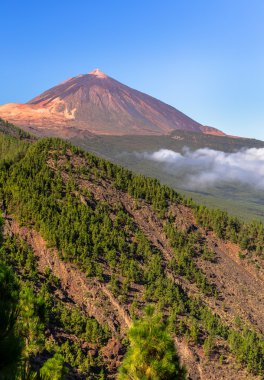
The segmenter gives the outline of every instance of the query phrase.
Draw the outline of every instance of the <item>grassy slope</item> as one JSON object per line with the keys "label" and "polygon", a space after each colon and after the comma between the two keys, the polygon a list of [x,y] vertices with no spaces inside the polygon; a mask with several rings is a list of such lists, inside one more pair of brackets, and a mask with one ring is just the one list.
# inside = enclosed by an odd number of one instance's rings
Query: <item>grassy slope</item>
{"label": "grassy slope", "polygon": [[233,214],[248,220],[258,218],[264,221],[264,197],[262,192],[230,184],[211,188],[204,192],[199,192],[189,191],[183,188],[180,183],[180,179],[176,179],[173,175],[164,171],[162,165],[140,158],[128,153],[150,151],[155,151],[162,148],[180,151],[185,145],[192,149],[197,149],[205,146],[210,148],[227,152],[232,152],[247,147],[254,147],[259,148],[264,147],[264,142],[253,139],[242,139],[212,136],[206,136],[195,133],[187,133],[182,131],[178,131],[169,136],[110,136],[96,137],[92,139],[88,138],[74,138],[72,141],[86,150],[93,152],[115,163],[120,164],[130,169],[148,176],[156,177],[163,183],[167,184],[177,190],[182,192],[196,201],[203,203],[210,207],[219,207]]}

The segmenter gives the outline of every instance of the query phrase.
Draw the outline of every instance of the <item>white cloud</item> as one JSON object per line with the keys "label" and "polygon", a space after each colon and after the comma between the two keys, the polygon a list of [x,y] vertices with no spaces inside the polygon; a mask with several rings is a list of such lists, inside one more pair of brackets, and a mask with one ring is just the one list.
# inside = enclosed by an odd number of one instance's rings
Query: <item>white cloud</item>
{"label": "white cloud", "polygon": [[161,149],[155,152],[136,153],[137,157],[143,158],[161,163],[166,171],[181,179],[182,185],[191,189],[202,189],[226,182],[236,182],[253,187],[257,189],[264,190],[264,148],[257,149],[257,148],[244,149],[233,153],[227,153],[207,148],[204,148],[193,151],[185,147],[181,153],[166,149]]}

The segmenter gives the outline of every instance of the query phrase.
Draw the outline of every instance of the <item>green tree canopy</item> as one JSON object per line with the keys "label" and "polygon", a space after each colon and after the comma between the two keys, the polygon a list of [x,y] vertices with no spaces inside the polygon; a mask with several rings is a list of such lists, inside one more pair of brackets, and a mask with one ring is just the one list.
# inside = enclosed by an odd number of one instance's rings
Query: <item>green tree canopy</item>
{"label": "green tree canopy", "polygon": [[59,354],[55,354],[52,358],[48,359],[40,370],[40,375],[41,379],[46,380],[61,380],[65,378],[65,376],[68,372],[67,368],[64,365],[64,360],[63,356]]}
{"label": "green tree canopy", "polygon": [[118,380],[182,380],[186,379],[185,368],[181,366],[176,350],[174,342],[167,330],[167,328],[160,315],[154,313],[154,309],[151,307],[147,307],[144,318],[135,322],[130,329],[128,334],[130,342],[130,347],[119,370]]}
{"label": "green tree canopy", "polygon": [[0,379],[9,379],[14,378],[19,362],[22,347],[20,338],[17,335],[15,329],[15,325],[17,317],[18,287],[16,279],[12,271],[0,262]]}

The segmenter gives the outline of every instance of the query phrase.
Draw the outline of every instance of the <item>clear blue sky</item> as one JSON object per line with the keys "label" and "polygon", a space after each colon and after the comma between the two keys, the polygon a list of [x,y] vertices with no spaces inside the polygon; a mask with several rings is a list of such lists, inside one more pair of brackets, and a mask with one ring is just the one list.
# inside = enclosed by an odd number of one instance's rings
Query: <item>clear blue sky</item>
{"label": "clear blue sky", "polygon": [[260,138],[264,140],[264,0],[132,0],[107,0],[101,1],[77,0],[13,1],[1,0],[0,45],[0,104],[11,102],[25,102],[41,92],[72,76],[88,72],[98,67],[107,74],[132,87],[154,96],[172,105],[201,123],[219,128],[231,134]]}

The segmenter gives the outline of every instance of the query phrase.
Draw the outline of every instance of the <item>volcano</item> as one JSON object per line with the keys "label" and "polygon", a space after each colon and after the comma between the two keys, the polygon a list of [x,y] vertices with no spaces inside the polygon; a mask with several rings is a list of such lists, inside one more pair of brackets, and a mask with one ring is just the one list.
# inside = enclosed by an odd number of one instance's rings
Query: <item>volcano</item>
{"label": "volcano", "polygon": [[201,125],[173,107],[155,98],[127,86],[108,76],[97,68],[91,72],[71,78],[39,95],[25,104],[8,104],[0,106],[0,117],[28,130],[32,130],[41,135],[56,135],[62,137],[70,137],[74,135],[90,134],[95,135],[166,135],[175,130],[182,130],[207,134],[224,135],[224,133],[214,128]]}

